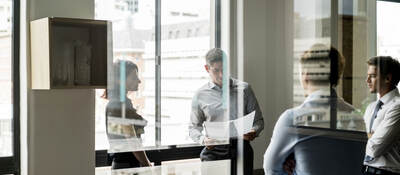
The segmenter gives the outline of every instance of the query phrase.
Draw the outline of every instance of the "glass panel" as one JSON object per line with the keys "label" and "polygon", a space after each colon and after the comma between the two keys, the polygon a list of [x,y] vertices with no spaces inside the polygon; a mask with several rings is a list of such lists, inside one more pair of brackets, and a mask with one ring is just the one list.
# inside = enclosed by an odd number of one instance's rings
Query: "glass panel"
{"label": "glass panel", "polygon": [[162,2],[162,20],[162,34],[161,49],[162,63],[161,74],[162,78],[161,83],[162,92],[161,103],[162,136],[161,141],[162,145],[178,145],[194,143],[189,136],[189,126],[191,111],[192,98],[198,89],[208,82],[208,75],[204,68],[205,62],[205,56],[207,52],[211,47],[211,43],[210,36],[211,32],[210,23],[211,25],[210,17],[211,9],[209,0],[168,0]]}
{"label": "glass panel", "polygon": [[[150,148],[155,146],[155,86],[154,35],[155,31],[154,22],[155,16],[154,11],[155,7],[153,1],[144,0],[140,1],[126,0],[95,0],[95,7],[96,19],[108,20],[112,22],[112,37],[113,55],[108,62],[108,91],[107,95],[108,99],[104,99],[104,90],[100,90],[96,91],[96,149],[103,149],[108,147],[106,129],[114,136],[108,138],[110,145],[109,152],[124,152],[144,149],[143,147]],[[106,118],[108,124],[106,128]]]}
{"label": "glass panel", "polygon": [[[300,58],[304,51],[310,48],[314,43],[320,43],[330,47],[331,38],[330,40],[331,35],[330,31],[331,27],[331,7],[330,0],[313,0],[309,1],[299,0],[295,0],[294,3],[294,73],[294,87],[293,85],[294,91],[294,106],[300,105],[305,99],[305,94],[304,90],[301,86],[300,78]],[[329,87],[329,83],[327,86]]]}
{"label": "glass panel", "polygon": [[[285,75],[290,72],[293,76],[293,93],[288,95],[279,89],[273,89],[273,92],[279,92],[279,96],[272,95],[277,102],[272,102],[280,112],[286,102],[281,102],[280,95],[285,100],[293,94],[293,106],[281,113],[274,127],[270,142],[264,156],[264,164],[265,172],[273,172],[277,174],[286,174],[290,168],[293,172],[287,174],[325,174],[326,170],[333,166],[342,168],[331,169],[333,174],[358,174],[365,158],[366,133],[363,117],[364,109],[369,103],[369,93],[366,82],[367,66],[366,61],[373,55],[375,42],[373,33],[375,26],[373,25],[375,1],[353,0],[293,0],[293,6],[283,13],[277,14],[287,14],[292,12],[293,23],[286,25],[282,25],[278,28],[285,31],[287,26],[294,27],[286,33],[289,37],[293,36],[293,40],[285,41],[284,50],[279,48],[277,52],[284,52],[288,54],[293,67],[287,68],[285,57],[279,58],[273,58],[276,63],[272,65],[277,73],[284,72],[282,77],[270,79],[270,84],[278,83],[287,81]],[[287,35],[277,38],[285,40]],[[291,161],[295,161],[295,166],[291,165]]]}
{"label": "glass panel", "polygon": [[[400,10],[400,3],[387,2],[381,1],[377,1],[377,55],[386,56],[391,56],[396,59],[400,61],[400,40],[397,38],[400,38],[400,33],[398,32],[400,29],[400,23],[392,23],[400,13],[399,8]],[[400,85],[397,86],[400,87]]]}
{"label": "glass panel", "polygon": [[[352,65],[362,56],[358,53],[366,47],[350,39],[359,37],[360,32],[349,33],[348,31],[365,24],[362,19],[365,19],[365,12],[360,14],[360,11],[353,12],[353,5],[359,3],[346,1],[314,0],[310,1],[298,0],[294,0],[294,65],[293,100],[294,106],[310,107],[302,109],[304,114],[297,116],[294,124],[302,126],[335,129],[364,131],[364,125],[360,110],[357,109],[359,102],[353,99],[360,96],[366,97],[365,91],[353,91],[358,85],[353,87],[353,82],[363,79],[354,73]],[[313,100],[320,100],[325,101],[326,106],[321,104],[315,105]],[[353,16],[360,17],[353,20]],[[340,78],[344,75],[345,79]],[[354,100],[355,104],[351,105]]]}
{"label": "glass panel", "polygon": [[12,149],[13,134],[12,129],[12,83],[11,76],[12,70],[12,57],[11,59],[12,50],[11,46],[12,38],[11,34],[12,32],[12,0],[0,0],[0,157],[9,156],[13,156]]}

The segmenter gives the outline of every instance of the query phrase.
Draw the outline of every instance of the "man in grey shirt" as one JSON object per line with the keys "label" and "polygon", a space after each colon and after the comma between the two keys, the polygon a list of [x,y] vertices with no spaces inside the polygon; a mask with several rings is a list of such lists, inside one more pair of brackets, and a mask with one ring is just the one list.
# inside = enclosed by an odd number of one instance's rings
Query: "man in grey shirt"
{"label": "man in grey shirt", "polygon": [[[255,114],[252,131],[243,136],[243,164],[244,175],[251,175],[253,171],[253,151],[250,142],[258,136],[264,127],[264,123],[261,111],[254,93],[251,88],[247,83],[231,78],[225,81],[222,80],[228,76],[223,77],[223,59],[226,59],[226,55],[220,48],[214,48],[209,51],[206,56],[206,62],[205,69],[209,74],[211,81],[200,88],[195,94],[192,101],[192,107],[189,130],[190,137],[196,142],[205,146],[200,156],[202,161],[207,161],[229,159],[235,160],[237,142],[237,138],[231,136],[229,145],[214,145],[215,141],[203,133],[203,123],[206,121],[215,122],[233,120],[238,118],[238,102],[239,94],[243,94],[243,115],[245,115],[255,111]],[[227,103],[226,98],[229,92],[229,108],[225,107]],[[229,109],[229,118],[225,115]],[[235,174],[235,169],[233,168],[231,173]]]}

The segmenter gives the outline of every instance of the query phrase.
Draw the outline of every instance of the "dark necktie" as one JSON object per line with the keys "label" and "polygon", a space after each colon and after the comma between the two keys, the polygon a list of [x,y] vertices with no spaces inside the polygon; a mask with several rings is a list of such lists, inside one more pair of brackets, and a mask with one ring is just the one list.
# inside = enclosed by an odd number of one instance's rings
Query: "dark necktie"
{"label": "dark necktie", "polygon": [[372,133],[372,129],[373,123],[377,116],[378,111],[380,110],[382,105],[383,105],[383,102],[379,100],[378,101],[374,110],[374,112],[371,118],[370,127],[370,133]]}
{"label": "dark necktie", "polygon": [[[369,132],[372,133],[372,129],[373,123],[377,116],[378,111],[380,110],[382,105],[383,105],[383,102],[379,100],[378,101],[374,110],[374,112],[371,118],[370,125],[369,130],[370,128]],[[374,158],[371,157],[367,155],[365,155],[364,161],[367,162],[368,162],[374,159]]]}

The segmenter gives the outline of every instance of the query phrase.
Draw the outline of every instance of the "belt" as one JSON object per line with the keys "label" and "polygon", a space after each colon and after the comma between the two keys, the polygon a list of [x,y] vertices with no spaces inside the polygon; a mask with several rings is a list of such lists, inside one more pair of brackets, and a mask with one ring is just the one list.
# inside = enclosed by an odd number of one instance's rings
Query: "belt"
{"label": "belt", "polygon": [[373,167],[366,165],[364,165],[363,168],[363,173],[365,173],[377,175],[400,175],[400,174],[396,173],[381,169]]}

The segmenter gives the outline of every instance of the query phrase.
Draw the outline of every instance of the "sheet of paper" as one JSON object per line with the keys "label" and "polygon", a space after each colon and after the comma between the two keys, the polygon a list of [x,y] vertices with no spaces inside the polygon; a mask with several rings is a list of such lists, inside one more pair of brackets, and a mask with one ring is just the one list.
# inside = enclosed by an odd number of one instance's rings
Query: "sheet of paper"
{"label": "sheet of paper", "polygon": [[235,120],[232,120],[224,122],[204,122],[204,126],[206,134],[207,137],[215,139],[225,139],[231,137],[236,137],[239,135],[243,135],[250,132],[253,126],[253,123],[255,115],[255,111],[254,111],[243,117],[241,117]]}
{"label": "sheet of paper", "polygon": [[246,134],[250,132],[253,126],[253,123],[255,115],[255,111],[253,111],[245,116],[231,121],[234,125],[236,129],[237,133],[237,135],[242,135]]}

